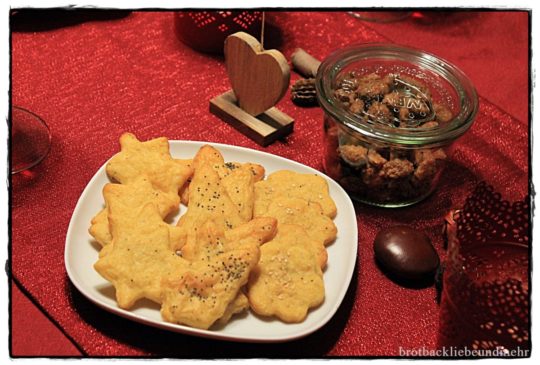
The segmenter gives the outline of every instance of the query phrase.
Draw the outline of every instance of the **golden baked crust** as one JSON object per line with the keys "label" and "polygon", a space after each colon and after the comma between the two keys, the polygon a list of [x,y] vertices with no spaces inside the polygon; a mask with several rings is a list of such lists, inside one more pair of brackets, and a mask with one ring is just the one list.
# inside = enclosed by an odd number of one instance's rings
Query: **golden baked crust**
{"label": "golden baked crust", "polygon": [[[170,156],[168,140],[163,137],[141,142],[132,133],[124,133],[120,138],[121,151],[111,158],[106,167],[106,172],[111,179],[122,184],[132,184],[143,178],[148,181],[149,186],[140,187],[141,191],[133,192],[139,197],[133,199],[133,207],[141,207],[150,202],[156,203],[163,218],[177,210],[180,203],[179,190],[187,181],[192,174],[191,160],[175,160]],[[107,206],[92,219],[89,232],[100,245],[104,246],[110,243],[112,239],[109,229],[108,214]]]}
{"label": "golden baked crust", "polygon": [[261,248],[261,257],[259,263],[253,271],[248,284],[248,296],[251,309],[259,315],[268,316],[275,316],[285,322],[302,322],[307,315],[309,309],[320,305],[324,300],[325,294],[323,276],[314,246],[304,229],[299,225],[278,225],[278,231],[274,239],[265,244]]}
{"label": "golden baked crust", "polygon": [[225,234],[210,221],[200,227],[196,235],[190,237],[196,241],[193,246],[203,248],[198,252],[205,252],[190,263],[189,269],[179,277],[172,278],[166,277],[162,284],[162,307],[161,312],[164,319],[168,321],[206,329],[218,320],[222,323],[227,321],[235,313],[245,308],[246,300],[240,290],[247,282],[250,273],[259,261],[260,252],[259,245],[274,237],[276,225],[275,219],[269,218],[257,218]]}
{"label": "golden baked crust", "polygon": [[[115,287],[118,306],[129,310],[138,299],[146,298],[160,304],[163,320],[203,329],[226,324],[234,315],[250,308],[259,315],[274,316],[285,322],[299,322],[304,320],[310,308],[320,305],[324,300],[323,270],[327,260],[326,246],[336,239],[337,230],[331,218],[336,215],[337,209],[329,194],[326,180],[319,176],[283,170],[273,173],[264,181],[265,170],[260,164],[225,162],[220,152],[209,144],[201,147],[193,159],[180,160],[171,158],[167,139],[159,138],[142,142],[129,132],[120,137],[121,149],[106,166],[107,175],[117,183],[106,184],[103,191],[106,206],[92,219],[89,231],[102,246],[94,269]],[[181,199],[187,203],[187,209],[175,226],[165,223],[166,216],[178,211]]]}
{"label": "golden baked crust", "polygon": [[259,182],[255,183],[255,195],[254,216],[262,216],[266,213],[271,202],[278,197],[283,196],[291,198],[300,198],[310,202],[315,202],[319,204],[323,210],[324,214],[331,218],[335,217],[337,213],[337,208],[329,193],[328,185],[325,179],[320,176],[311,174],[302,174],[287,170],[280,170],[269,175],[267,179]]}
{"label": "golden baked crust", "polygon": [[[188,262],[169,249],[169,227],[162,219],[156,206],[150,203],[146,205],[134,216],[126,216],[121,205],[111,203],[109,207],[109,219],[113,237],[112,244],[106,247],[107,254],[101,254],[94,266],[95,270],[106,279],[113,284],[116,290],[116,297],[119,307],[126,309],[130,308],[138,299],[147,298],[159,304],[161,298],[161,278],[168,276],[175,276],[184,270]],[[111,202],[110,190],[123,190],[124,185],[116,184],[109,184],[105,190],[105,199]]]}

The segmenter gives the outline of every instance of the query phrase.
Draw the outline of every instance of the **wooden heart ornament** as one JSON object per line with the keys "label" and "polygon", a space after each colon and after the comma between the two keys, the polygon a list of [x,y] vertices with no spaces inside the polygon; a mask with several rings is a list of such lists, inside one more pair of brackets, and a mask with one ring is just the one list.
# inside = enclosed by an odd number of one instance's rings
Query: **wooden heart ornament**
{"label": "wooden heart ornament", "polygon": [[224,48],[225,60],[227,70],[231,85],[241,109],[253,116],[259,115],[275,105],[284,95],[288,88],[290,79],[290,69],[285,57],[278,50],[264,50],[258,40],[245,32],[238,32],[227,37]]}

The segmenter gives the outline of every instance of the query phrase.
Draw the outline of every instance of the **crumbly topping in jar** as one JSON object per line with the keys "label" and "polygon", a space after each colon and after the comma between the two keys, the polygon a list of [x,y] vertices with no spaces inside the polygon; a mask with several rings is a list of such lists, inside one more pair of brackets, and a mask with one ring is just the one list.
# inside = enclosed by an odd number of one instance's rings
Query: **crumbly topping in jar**
{"label": "crumbly topping in jar", "polygon": [[[430,90],[424,83],[406,75],[394,74],[389,74],[382,76],[375,73],[360,76],[355,72],[349,72],[340,81],[334,95],[349,111],[356,115],[363,117],[370,122],[381,123],[398,127],[421,127],[428,123],[424,128],[432,128],[437,126],[441,123],[448,123],[452,118],[452,113],[445,105],[433,103]],[[437,125],[431,122],[437,122]]]}
{"label": "crumbly topping in jar", "polygon": [[[365,200],[383,204],[412,199],[429,194],[447,156],[443,148],[407,148],[377,145],[366,139],[358,139],[341,131],[336,124],[328,128],[326,137],[335,139],[338,146],[334,153],[339,165],[337,179],[347,190]],[[339,82],[334,94],[344,108],[368,123],[379,123],[392,128],[418,128],[424,130],[437,129],[450,122],[453,117],[451,110],[442,104],[433,102],[430,88],[420,81],[405,75],[393,74],[379,75],[374,73],[363,75],[350,71]]]}

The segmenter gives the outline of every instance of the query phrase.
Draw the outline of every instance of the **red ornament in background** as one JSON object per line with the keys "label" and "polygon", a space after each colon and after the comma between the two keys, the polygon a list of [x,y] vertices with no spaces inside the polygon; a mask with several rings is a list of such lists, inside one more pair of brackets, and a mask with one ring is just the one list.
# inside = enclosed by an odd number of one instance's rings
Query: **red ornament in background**
{"label": "red ornament in background", "polygon": [[211,53],[223,53],[224,41],[228,35],[241,31],[248,33],[258,39],[260,38],[263,12],[257,11],[201,11],[199,12],[178,12],[174,14],[176,33],[178,38],[184,43],[194,49],[202,52]]}
{"label": "red ornament in background", "polygon": [[[530,299],[529,294],[530,282],[530,238],[530,211],[528,198],[511,203],[502,199],[501,195],[483,181],[477,187],[457,216],[453,213],[450,220],[448,250],[443,277],[438,345],[442,349],[462,351],[460,356],[457,352],[452,356],[527,357],[530,353]],[[467,355],[463,350],[490,350],[480,353]]]}

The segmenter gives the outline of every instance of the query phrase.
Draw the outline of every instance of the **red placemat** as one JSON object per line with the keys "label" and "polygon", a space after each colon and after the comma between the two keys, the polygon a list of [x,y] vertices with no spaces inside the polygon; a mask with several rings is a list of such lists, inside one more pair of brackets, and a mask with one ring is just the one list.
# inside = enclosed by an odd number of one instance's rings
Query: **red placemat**
{"label": "red placemat", "polygon": [[[319,108],[303,109],[295,107],[286,96],[277,106],[296,118],[295,133],[264,149],[208,113],[208,99],[229,89],[222,58],[200,54],[186,47],[174,37],[173,15],[169,13],[136,12],[123,19],[99,23],[90,22],[42,33],[18,33],[13,36],[12,65],[12,101],[33,110],[48,122],[54,136],[50,154],[34,171],[14,176],[12,183],[12,274],[44,309],[87,354],[98,356],[133,356],[138,355],[206,358],[265,357],[377,356],[399,355],[399,349],[435,348],[438,317],[434,288],[420,290],[400,287],[388,280],[375,266],[371,244],[378,228],[397,223],[407,223],[427,231],[440,251],[442,241],[439,235],[442,217],[451,207],[460,206],[477,181],[486,180],[509,199],[518,199],[528,192],[528,129],[525,123],[513,118],[481,97],[479,117],[470,132],[457,142],[455,154],[438,191],[425,202],[406,209],[388,210],[356,205],[359,233],[359,252],[357,271],[344,302],[335,317],[319,331],[301,340],[283,344],[238,344],[201,339],[150,328],[112,315],[91,304],[70,284],[64,269],[63,253],[66,230],[78,197],[93,174],[118,148],[117,139],[123,131],[132,131],[142,139],[157,137],[227,143],[263,150],[321,169],[322,112]],[[341,12],[331,13],[270,13],[266,48],[278,47],[287,57],[299,45],[320,59],[333,50],[349,43],[386,40],[367,25]]]}

